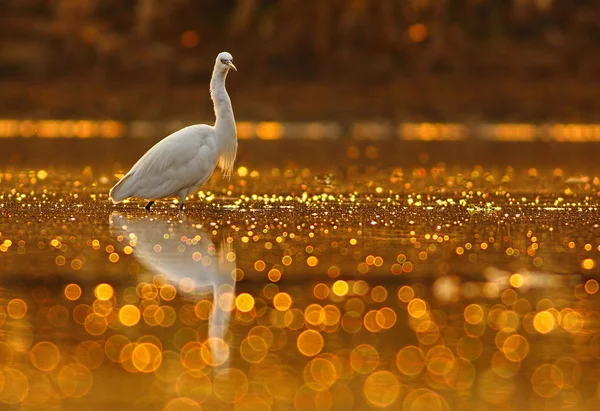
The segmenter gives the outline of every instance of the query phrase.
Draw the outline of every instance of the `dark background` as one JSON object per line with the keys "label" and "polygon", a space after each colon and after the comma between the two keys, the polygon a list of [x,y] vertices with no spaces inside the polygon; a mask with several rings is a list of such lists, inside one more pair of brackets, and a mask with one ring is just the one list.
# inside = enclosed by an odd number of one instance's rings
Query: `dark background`
{"label": "dark background", "polygon": [[238,120],[263,121],[333,120],[346,121],[365,119],[393,121],[590,122],[598,121],[600,85],[597,79],[600,71],[600,1],[586,0],[125,0],[5,0],[0,3],[0,116],[6,118],[80,118],[130,120],[211,119],[212,109],[208,94],[208,82],[216,53],[225,50],[232,53],[239,72],[230,74],[228,85]]}

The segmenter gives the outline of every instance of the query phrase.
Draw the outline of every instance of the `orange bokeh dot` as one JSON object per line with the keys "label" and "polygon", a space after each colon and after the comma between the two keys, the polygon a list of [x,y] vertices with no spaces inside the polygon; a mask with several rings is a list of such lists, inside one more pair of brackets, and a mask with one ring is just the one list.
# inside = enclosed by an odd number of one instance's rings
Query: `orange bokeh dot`
{"label": "orange bokeh dot", "polygon": [[88,368],[80,364],[71,364],[63,367],[58,374],[58,384],[62,392],[68,397],[79,398],[87,394],[90,390],[93,384],[93,377]]}
{"label": "orange bokeh dot", "polygon": [[3,384],[0,396],[0,401],[6,404],[17,404],[23,401],[27,394],[29,389],[29,381],[26,375],[17,369],[7,368],[0,373]]}
{"label": "orange bokeh dot", "polygon": [[529,344],[527,340],[522,336],[518,334],[514,334],[507,337],[504,341],[502,345],[502,351],[506,357],[510,360],[514,362],[518,362],[523,360],[527,356],[529,352]]}
{"label": "orange bokeh dot", "polygon": [[318,354],[322,349],[324,344],[324,340],[321,334],[314,330],[304,330],[299,336],[297,340],[297,345],[298,349],[303,355],[308,356],[314,356]]}
{"label": "orange bokeh dot", "polygon": [[236,298],[236,308],[240,311],[244,312],[248,312],[251,311],[255,304],[254,298],[250,294],[246,293],[241,293],[243,294],[239,294]]}
{"label": "orange bokeh dot", "polygon": [[60,358],[60,351],[56,345],[47,341],[42,341],[35,344],[31,349],[29,355],[30,355],[30,359],[34,367],[42,371],[51,371],[58,365]]}
{"label": "orange bokeh dot", "polygon": [[122,335],[117,334],[112,336],[107,339],[104,345],[104,351],[106,355],[112,362],[119,363],[121,362],[120,354],[123,347],[130,343],[130,340],[126,337]]}
{"label": "orange bokeh dot", "polygon": [[363,374],[368,374],[372,372],[379,364],[379,354],[376,349],[372,346],[368,344],[361,344],[354,348],[350,355],[350,363],[352,368],[357,372]]}
{"label": "orange bokeh dot", "polygon": [[370,374],[365,381],[363,389],[366,398],[371,404],[382,408],[387,407],[394,403],[398,398],[400,391],[400,385],[396,376],[390,372],[385,370],[381,370]]}
{"label": "orange bokeh dot", "polygon": [[156,371],[162,362],[162,352],[157,346],[151,343],[140,343],[134,349],[132,355],[132,360],[133,364],[138,371],[146,373],[150,373]]}
{"label": "orange bokeh dot", "polygon": [[408,376],[413,376],[417,375],[421,372],[425,365],[425,357],[422,350],[415,346],[408,346],[401,349],[398,353],[396,357],[396,365],[400,372]]}
{"label": "orange bokeh dot", "polygon": [[119,319],[122,324],[128,326],[132,326],[136,325],[139,321],[141,317],[140,311],[136,306],[132,305],[124,305],[119,311]]}
{"label": "orange bokeh dot", "polygon": [[75,284],[70,284],[65,287],[64,292],[66,298],[72,301],[76,300],[81,297],[82,292],[81,288],[79,285]]}
{"label": "orange bokeh dot", "polygon": [[199,342],[195,341],[191,341],[185,344],[181,350],[181,361],[185,368],[195,371],[199,370],[206,367],[206,363],[202,357],[202,350],[203,344]]}
{"label": "orange bokeh dot", "polygon": [[332,287],[332,291],[338,296],[343,296],[347,294],[349,290],[349,287],[347,282],[343,280],[339,280],[334,283]]}
{"label": "orange bokeh dot", "polygon": [[289,309],[292,303],[292,299],[290,295],[287,293],[281,292],[277,294],[276,294],[274,298],[273,299],[273,303],[275,308],[280,311],[285,311]]}
{"label": "orange bokeh dot", "polygon": [[159,292],[161,299],[165,301],[169,301],[173,300],[176,296],[176,291],[175,287],[170,284],[166,284],[160,288],[160,292]]}
{"label": "orange bokeh dot", "polygon": [[197,32],[192,30],[187,30],[181,34],[180,40],[182,45],[186,48],[190,49],[196,47],[199,43],[200,38]]}
{"label": "orange bokeh dot", "polygon": [[416,318],[421,318],[425,316],[429,312],[429,308],[427,303],[423,299],[415,298],[410,301],[407,308],[409,313],[411,317]]}
{"label": "orange bokeh dot", "polygon": [[16,298],[11,300],[7,305],[6,309],[10,317],[14,319],[21,319],[26,315],[27,311],[27,304],[21,299]]}
{"label": "orange bokeh dot", "polygon": [[104,300],[105,301],[111,299],[114,294],[114,292],[113,287],[108,284],[104,283],[97,285],[94,291],[95,296],[100,300]]}

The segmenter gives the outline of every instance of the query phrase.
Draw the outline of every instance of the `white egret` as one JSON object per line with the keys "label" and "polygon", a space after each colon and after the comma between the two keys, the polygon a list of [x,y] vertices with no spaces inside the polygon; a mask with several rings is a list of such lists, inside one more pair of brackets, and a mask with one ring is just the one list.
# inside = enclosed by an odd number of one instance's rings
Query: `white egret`
{"label": "white egret", "polygon": [[213,102],[216,121],[214,126],[204,125],[194,125],[186,127],[166,137],[156,144],[141,157],[130,170],[110,191],[110,198],[115,204],[131,197],[141,198],[149,200],[145,208],[148,212],[156,199],[173,196],[179,197],[181,211],[187,195],[196,192],[211,176],[217,165],[220,167],[225,177],[230,177],[237,152],[237,142],[236,127],[230,98],[225,87],[225,80],[229,69],[237,70],[233,64],[231,53],[223,52],[217,56],[210,84],[210,94]]}

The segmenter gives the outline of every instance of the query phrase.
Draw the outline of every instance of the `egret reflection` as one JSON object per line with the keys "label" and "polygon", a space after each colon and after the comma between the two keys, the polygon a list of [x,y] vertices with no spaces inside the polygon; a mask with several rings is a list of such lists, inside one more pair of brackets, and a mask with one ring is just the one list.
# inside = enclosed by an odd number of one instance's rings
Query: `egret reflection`
{"label": "egret reflection", "polygon": [[222,241],[219,246],[213,242],[210,235],[201,226],[188,220],[163,216],[130,216],[114,212],[109,218],[111,235],[122,238],[122,244],[131,246],[133,255],[140,264],[153,274],[162,274],[171,282],[177,285],[189,295],[200,296],[211,292],[214,297],[208,327],[208,335],[214,366],[228,365],[229,349],[224,343],[235,293],[235,281],[233,275],[236,265],[232,247],[227,241]]}

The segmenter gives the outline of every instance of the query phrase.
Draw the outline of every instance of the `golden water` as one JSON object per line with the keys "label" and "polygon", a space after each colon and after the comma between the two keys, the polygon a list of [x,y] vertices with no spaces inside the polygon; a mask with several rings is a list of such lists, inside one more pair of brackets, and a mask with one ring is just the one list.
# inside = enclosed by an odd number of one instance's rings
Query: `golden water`
{"label": "golden water", "polygon": [[375,174],[340,177],[302,168],[240,169],[230,182],[214,178],[204,192],[188,200],[184,214],[171,202],[157,202],[154,213],[147,213],[137,201],[114,206],[107,201],[107,191],[116,180],[114,174],[90,166],[82,170],[50,169],[0,169],[0,401],[6,409],[41,410],[321,410],[596,410],[600,408],[600,304],[598,289],[600,180],[591,176],[566,176],[562,170],[464,168],[450,170],[440,165],[426,168],[381,170]]}

